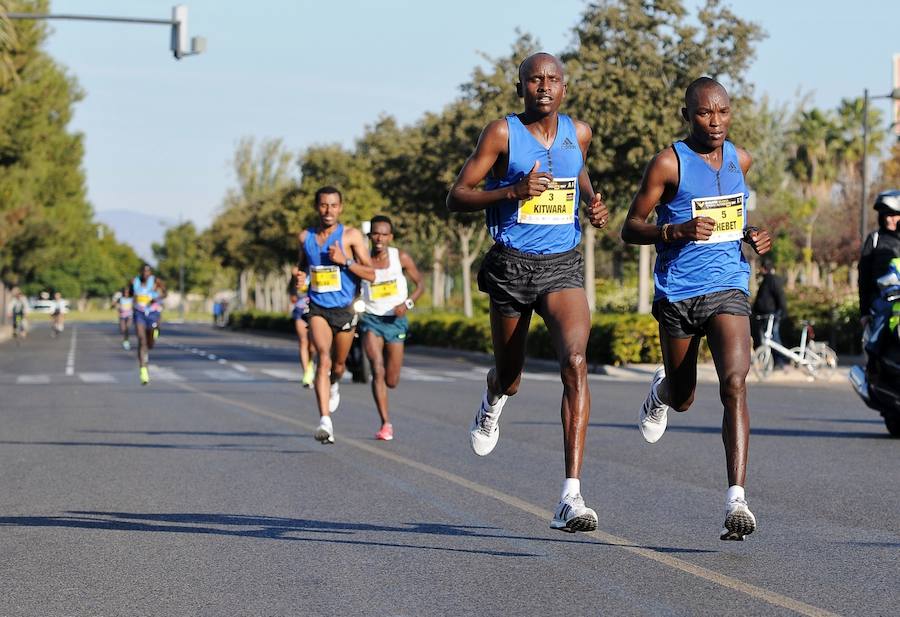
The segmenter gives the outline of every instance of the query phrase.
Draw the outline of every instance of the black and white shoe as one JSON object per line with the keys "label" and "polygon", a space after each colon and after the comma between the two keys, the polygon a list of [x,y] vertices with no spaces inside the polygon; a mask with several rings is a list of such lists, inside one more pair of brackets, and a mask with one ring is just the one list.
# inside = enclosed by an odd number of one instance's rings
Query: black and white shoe
{"label": "black and white shoe", "polygon": [[559,502],[550,524],[550,528],[570,532],[587,532],[597,530],[598,518],[595,511],[585,506],[585,502],[580,494],[567,495]]}
{"label": "black and white shoe", "polygon": [[743,541],[747,535],[753,533],[756,529],[756,521],[755,517],[748,507],[745,499],[737,498],[726,503],[725,519],[720,536],[721,540]]}

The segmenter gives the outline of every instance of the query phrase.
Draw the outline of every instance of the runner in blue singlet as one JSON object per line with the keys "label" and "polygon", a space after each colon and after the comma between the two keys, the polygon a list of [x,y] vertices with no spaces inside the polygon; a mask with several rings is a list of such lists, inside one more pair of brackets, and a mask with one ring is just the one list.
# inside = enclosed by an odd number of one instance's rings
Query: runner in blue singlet
{"label": "runner in blue singlet", "polygon": [[150,382],[149,373],[149,352],[153,347],[158,336],[162,309],[162,301],[166,294],[166,289],[161,280],[154,276],[150,265],[144,264],[139,275],[132,280],[131,286],[134,298],[133,309],[133,317],[138,343],[139,376],[142,385],[146,385]]}
{"label": "runner in blue singlet", "polygon": [[305,315],[318,359],[314,385],[321,420],[314,437],[323,444],[334,443],[334,432],[331,414],[337,410],[340,400],[338,383],[344,372],[346,359],[353,341],[357,317],[352,305],[357,295],[360,278],[374,282],[375,276],[364,237],[360,231],[351,227],[345,227],[338,221],[343,207],[341,192],[334,187],[326,186],[316,191],[314,204],[319,216],[319,224],[298,234],[300,247],[298,268],[310,275],[309,292],[309,309]]}
{"label": "runner in blue singlet", "polygon": [[[577,249],[580,243],[579,198],[588,204],[588,218],[594,227],[605,227],[609,215],[599,194],[594,192],[584,163],[592,134],[591,127],[558,112],[567,91],[562,63],[550,54],[540,53],[526,58],[519,67],[518,95],[524,98],[524,112],[493,121],[484,129],[475,150],[462,169],[446,200],[450,211],[470,212],[483,211],[495,243],[486,256],[478,276],[479,289],[490,295],[490,310],[495,366],[488,374],[486,389],[470,429],[470,446],[481,457],[492,451],[499,437],[499,416],[507,398],[517,392],[523,368],[526,337],[532,313],[536,310],[545,320],[556,349],[563,386],[562,409],[566,479],[550,527],[572,532],[596,530],[597,514],[581,498],[580,478],[590,405],[585,356],[590,326],[590,314],[584,288],[583,260]],[[486,177],[485,189],[477,188]]]}
{"label": "runner in blue singlet", "polygon": [[[720,536],[722,540],[741,540],[756,529],[756,520],[747,505],[744,489],[749,439],[749,419],[745,381],[750,365],[749,266],[740,248],[743,240],[761,255],[772,246],[768,232],[746,225],[746,200],[749,195],[744,180],[751,164],[750,154],[726,140],[731,118],[731,104],[726,90],[716,81],[705,77],[697,79],[687,88],[682,116],[690,126],[690,136],[657,154],[646,169],[640,188],[632,203],[621,236],[630,244],[656,244],[658,257],[654,271],[655,291],[653,313],[658,321],[664,364],[653,376],[650,392],[639,413],[639,429],[646,442],[655,443],[665,431],[669,406],[685,412],[693,401],[696,386],[697,358],[700,341],[705,334],[717,369],[724,414],[722,433],[725,447],[729,488],[726,494],[725,521]],[[657,223],[646,222],[655,207]]]}

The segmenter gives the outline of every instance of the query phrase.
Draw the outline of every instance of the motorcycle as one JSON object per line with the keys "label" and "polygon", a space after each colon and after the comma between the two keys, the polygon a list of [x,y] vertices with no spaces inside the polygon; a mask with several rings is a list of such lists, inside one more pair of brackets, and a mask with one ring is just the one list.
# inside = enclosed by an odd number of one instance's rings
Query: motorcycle
{"label": "motorcycle", "polygon": [[858,365],[851,369],[849,379],[856,392],[867,405],[881,414],[889,434],[893,437],[900,437],[900,258],[895,258],[888,273],[877,280],[881,298],[873,304],[872,317],[863,334],[864,349],[867,360],[865,367]]}

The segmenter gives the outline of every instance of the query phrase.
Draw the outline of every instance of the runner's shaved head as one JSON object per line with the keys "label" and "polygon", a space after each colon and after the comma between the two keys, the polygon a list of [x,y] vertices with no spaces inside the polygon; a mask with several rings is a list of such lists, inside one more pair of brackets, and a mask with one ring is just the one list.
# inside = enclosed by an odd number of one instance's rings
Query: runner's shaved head
{"label": "runner's shaved head", "polygon": [[727,96],[727,91],[717,80],[704,76],[693,81],[687,88],[685,92],[684,101],[685,108],[689,109],[696,105],[699,93],[708,89],[719,89]]}
{"label": "runner's shaved head", "polygon": [[560,71],[560,74],[564,75],[564,67],[560,60],[551,54],[544,52],[539,52],[529,56],[519,64],[518,75],[519,81],[524,84],[528,72],[534,64],[537,61],[549,59],[556,64]]}

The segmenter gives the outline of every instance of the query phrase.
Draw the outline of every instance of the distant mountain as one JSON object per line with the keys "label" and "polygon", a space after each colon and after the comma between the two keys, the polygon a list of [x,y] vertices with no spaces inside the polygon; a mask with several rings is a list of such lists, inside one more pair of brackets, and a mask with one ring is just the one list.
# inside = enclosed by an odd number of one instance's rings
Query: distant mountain
{"label": "distant mountain", "polygon": [[117,241],[130,245],[143,260],[155,263],[151,246],[154,243],[162,243],[167,226],[177,225],[177,222],[165,217],[150,215],[143,213],[121,209],[96,212],[95,219],[111,228],[115,234]]}

